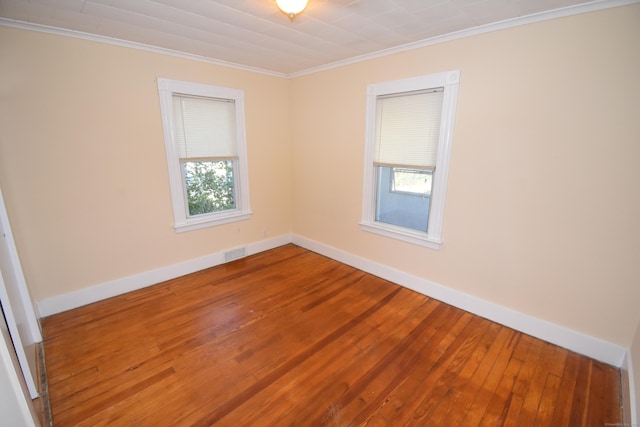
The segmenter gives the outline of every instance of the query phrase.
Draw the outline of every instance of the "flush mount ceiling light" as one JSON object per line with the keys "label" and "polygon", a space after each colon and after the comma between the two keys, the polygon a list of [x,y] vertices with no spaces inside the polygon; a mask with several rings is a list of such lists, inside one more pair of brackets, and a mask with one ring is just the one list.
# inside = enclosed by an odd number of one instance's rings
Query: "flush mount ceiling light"
{"label": "flush mount ceiling light", "polygon": [[301,13],[305,8],[307,6],[308,0],[276,0],[276,3],[280,10],[289,16],[290,19],[293,20],[297,14]]}

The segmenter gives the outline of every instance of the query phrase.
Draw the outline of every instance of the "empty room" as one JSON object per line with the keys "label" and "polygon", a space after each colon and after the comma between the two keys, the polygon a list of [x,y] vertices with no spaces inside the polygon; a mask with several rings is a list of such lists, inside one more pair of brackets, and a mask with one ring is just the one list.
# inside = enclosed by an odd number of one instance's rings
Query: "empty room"
{"label": "empty room", "polygon": [[2,236],[0,296],[3,312],[0,381],[0,426],[141,426],[384,426],[631,426],[640,424],[640,2],[636,0],[310,0],[303,3],[268,0],[59,0],[0,0],[0,175]]}

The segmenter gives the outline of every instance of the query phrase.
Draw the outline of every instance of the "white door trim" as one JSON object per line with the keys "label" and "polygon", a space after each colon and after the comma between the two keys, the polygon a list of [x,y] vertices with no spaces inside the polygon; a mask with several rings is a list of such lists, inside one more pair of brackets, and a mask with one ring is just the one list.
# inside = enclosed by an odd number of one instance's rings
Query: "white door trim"
{"label": "white door trim", "polygon": [[0,299],[13,344],[29,393],[34,398],[38,397],[36,358],[36,343],[43,341],[33,305],[26,284],[11,229],[1,190],[0,191],[0,271],[1,275],[0,286]]}

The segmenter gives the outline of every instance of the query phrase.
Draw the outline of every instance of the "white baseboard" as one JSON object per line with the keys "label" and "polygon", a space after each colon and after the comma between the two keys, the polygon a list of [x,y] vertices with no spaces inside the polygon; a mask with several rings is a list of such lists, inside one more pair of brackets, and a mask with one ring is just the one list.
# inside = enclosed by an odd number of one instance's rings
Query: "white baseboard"
{"label": "white baseboard", "polygon": [[[238,248],[230,248],[226,250],[176,264],[118,279],[64,294],[44,299],[36,302],[37,312],[41,317],[45,317],[136,290],[191,273],[225,263],[225,252]],[[246,255],[251,255],[291,243],[292,237],[289,233],[269,239],[241,246],[246,249]]]}
{"label": "white baseboard", "polygon": [[621,367],[627,350],[620,346],[546,321],[447,287],[401,271],[337,249],[301,236],[293,235],[293,243],[305,248],[367,272],[451,305],[514,329],[614,366]]}
{"label": "white baseboard", "polygon": [[[245,245],[247,256],[290,243],[295,244],[390,281],[451,305],[565,348],[620,368],[625,364],[627,350],[620,346],[549,322],[479,298],[349,253],[298,235],[285,234],[274,238]],[[139,289],[177,277],[225,263],[224,253],[235,248],[226,250],[195,259],[111,281],[87,288],[41,300],[36,303],[38,313],[44,317]]]}

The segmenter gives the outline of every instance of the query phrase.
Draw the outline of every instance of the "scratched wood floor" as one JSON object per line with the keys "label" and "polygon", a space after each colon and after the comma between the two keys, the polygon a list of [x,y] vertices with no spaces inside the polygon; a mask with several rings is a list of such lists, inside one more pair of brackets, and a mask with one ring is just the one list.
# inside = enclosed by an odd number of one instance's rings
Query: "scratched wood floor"
{"label": "scratched wood floor", "polygon": [[46,366],[54,426],[360,426],[603,426],[621,422],[619,372],[612,367],[533,338],[298,247],[290,245],[44,319]]}

